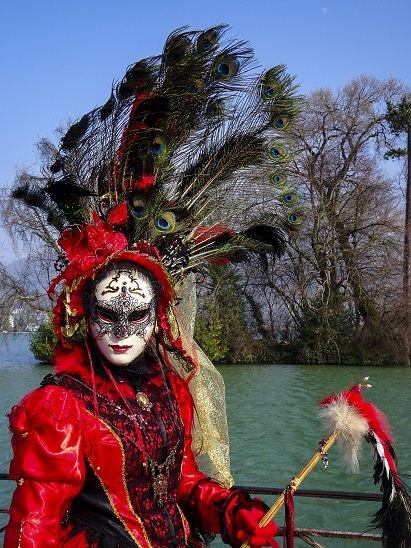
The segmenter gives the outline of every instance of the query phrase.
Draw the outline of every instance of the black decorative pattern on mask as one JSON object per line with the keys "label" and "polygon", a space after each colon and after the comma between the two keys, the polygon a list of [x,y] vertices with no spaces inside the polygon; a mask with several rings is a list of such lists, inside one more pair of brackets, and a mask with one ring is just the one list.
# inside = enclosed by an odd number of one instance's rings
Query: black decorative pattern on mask
{"label": "black decorative pattern on mask", "polygon": [[98,326],[99,335],[109,334],[121,338],[126,338],[132,335],[143,336],[148,326],[155,323],[155,311],[151,302],[140,302],[136,299],[132,297],[126,292],[121,292],[120,294],[107,300],[102,301],[94,300],[91,312],[90,321]]}
{"label": "black decorative pattern on mask", "polygon": [[123,274],[129,278],[130,284],[127,288],[124,284],[121,288],[121,292],[129,292],[133,294],[136,294],[144,298],[144,294],[142,289],[139,285],[138,280],[132,273],[126,270],[119,270],[115,276],[113,276],[111,280],[102,293],[102,295],[109,293],[116,293],[120,290],[120,286],[116,284],[120,278],[121,275]]}

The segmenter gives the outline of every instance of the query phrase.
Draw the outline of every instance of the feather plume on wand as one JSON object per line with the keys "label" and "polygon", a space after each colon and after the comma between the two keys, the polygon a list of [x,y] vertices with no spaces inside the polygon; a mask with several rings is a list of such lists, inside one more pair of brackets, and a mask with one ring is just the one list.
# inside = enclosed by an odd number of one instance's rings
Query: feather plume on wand
{"label": "feather plume on wand", "polygon": [[[369,377],[365,377],[361,383],[346,391],[326,397],[320,403],[320,415],[325,421],[327,426],[332,432],[329,437],[320,443],[320,447],[304,467],[290,482],[286,488],[259,523],[261,527],[266,526],[274,517],[284,504],[286,496],[295,492],[320,459],[324,459],[326,452],[337,440],[344,451],[343,459],[348,468],[355,473],[359,470],[359,459],[363,438],[373,446],[375,463],[374,470],[374,483],[381,483],[381,490],[383,494],[382,508],[376,513],[372,521],[373,525],[382,530],[382,545],[386,548],[411,548],[411,499],[406,487],[399,477],[395,465],[395,456],[389,424],[384,414],[374,405],[363,400],[360,389],[372,387],[367,382]],[[240,548],[250,548],[247,540]]]}

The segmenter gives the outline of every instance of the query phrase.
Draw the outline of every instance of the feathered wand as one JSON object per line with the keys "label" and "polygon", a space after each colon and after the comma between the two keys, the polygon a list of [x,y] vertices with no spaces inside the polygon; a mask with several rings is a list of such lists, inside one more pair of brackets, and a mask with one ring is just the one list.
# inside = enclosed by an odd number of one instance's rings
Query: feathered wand
{"label": "feathered wand", "polygon": [[[290,482],[286,488],[260,522],[260,526],[265,526],[272,520],[279,510],[298,488],[302,482],[320,459],[326,460],[326,452],[334,442],[338,441],[343,450],[343,459],[351,471],[358,471],[362,440],[365,439],[372,445],[375,462],[373,475],[375,484],[380,483],[383,496],[382,508],[373,517],[372,524],[382,530],[382,544],[384,548],[411,548],[411,498],[404,483],[400,480],[395,463],[396,458],[389,424],[384,414],[374,405],[363,400],[361,394],[362,388],[370,388],[367,376],[361,383],[346,391],[328,396],[320,402],[320,415],[332,432],[329,437],[320,441],[320,447],[300,472]],[[249,544],[245,542],[240,548],[248,548]]]}

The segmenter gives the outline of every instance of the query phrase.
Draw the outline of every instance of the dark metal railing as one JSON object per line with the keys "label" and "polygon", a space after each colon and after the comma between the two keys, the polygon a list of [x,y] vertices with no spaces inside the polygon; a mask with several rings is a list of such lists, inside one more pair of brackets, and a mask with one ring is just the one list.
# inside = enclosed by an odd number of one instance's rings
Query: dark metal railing
{"label": "dark metal railing", "polygon": [[[311,490],[299,489],[294,494],[294,496],[321,498],[348,500],[357,500],[379,502],[383,499],[382,494],[374,493],[365,493],[341,491]],[[252,494],[271,495],[279,495],[283,493],[284,489],[276,488],[252,487],[235,485],[234,487],[241,490],[244,490]]]}
{"label": "dark metal railing", "polygon": [[[299,538],[313,548],[325,548],[310,537],[337,538],[350,540],[381,541],[381,534],[374,533],[357,532],[308,528],[295,528],[295,536]],[[308,490],[299,489],[294,494],[294,496],[331,499],[363,501],[382,502],[382,494],[374,493],[365,493],[342,491]],[[243,486],[236,485],[235,488],[249,492],[250,494],[269,495],[278,495],[282,494],[284,490],[280,488],[270,488]],[[279,535],[283,535],[283,529],[279,527]]]}
{"label": "dark metal railing", "polygon": [[[334,530],[295,528],[295,536],[299,538],[313,548],[325,548],[310,537],[337,538],[351,540],[381,541],[381,534],[375,533],[365,533]],[[310,490],[298,489],[293,496],[316,498],[380,502],[382,501],[382,494],[339,491]],[[250,494],[267,495],[279,495],[283,493],[283,489],[277,488],[268,488],[236,485],[235,488],[249,492]],[[0,480],[9,480],[8,474],[0,473]],[[8,514],[9,510],[0,508],[0,514]],[[4,532],[6,526],[0,527],[0,533]],[[279,534],[282,535],[282,528],[279,528]]]}

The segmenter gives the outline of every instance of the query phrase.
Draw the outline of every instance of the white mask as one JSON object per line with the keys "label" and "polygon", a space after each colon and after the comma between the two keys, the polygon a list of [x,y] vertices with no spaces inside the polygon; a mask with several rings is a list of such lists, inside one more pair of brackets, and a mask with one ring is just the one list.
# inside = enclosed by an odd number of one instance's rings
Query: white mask
{"label": "white mask", "polygon": [[155,295],[152,285],[148,279],[137,270],[128,270],[119,268],[117,272],[110,273],[97,284],[95,290],[95,295],[88,321],[91,336],[102,355],[113,365],[124,366],[136,359],[144,350],[152,334],[155,323]]}

